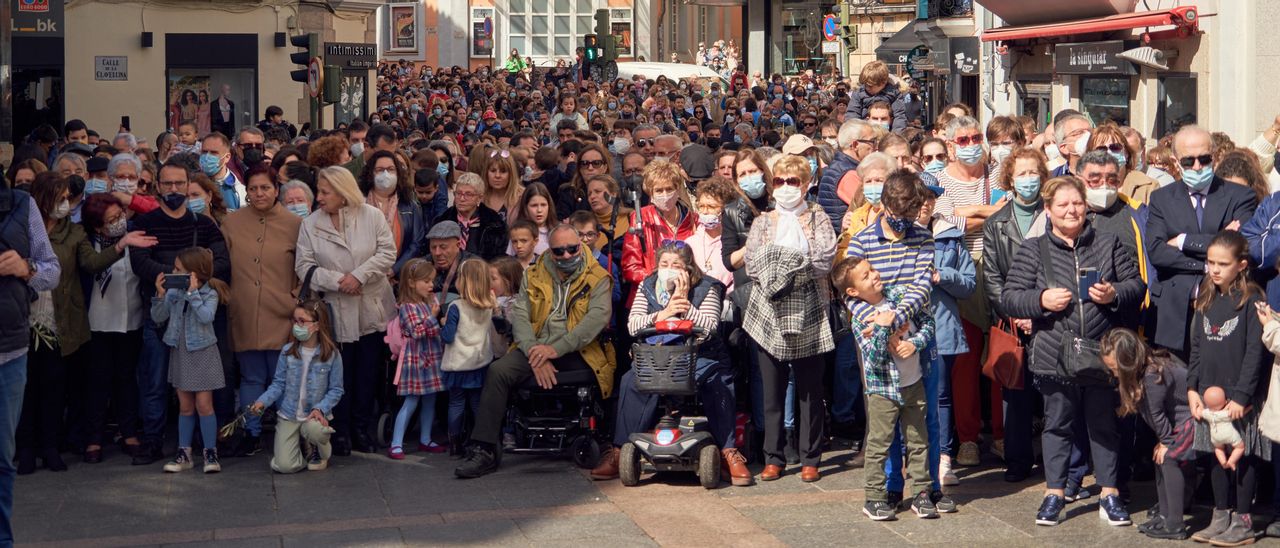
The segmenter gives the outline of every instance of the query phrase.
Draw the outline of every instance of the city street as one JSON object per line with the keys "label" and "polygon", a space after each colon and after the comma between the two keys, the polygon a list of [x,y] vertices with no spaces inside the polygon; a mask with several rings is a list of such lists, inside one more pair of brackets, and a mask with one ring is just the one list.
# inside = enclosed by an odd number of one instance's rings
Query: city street
{"label": "city street", "polygon": [[[952,490],[961,510],[929,522],[900,511],[898,521],[874,523],[862,515],[862,472],[842,465],[850,453],[843,451],[827,454],[819,483],[803,484],[794,473],[775,482],[705,491],[691,474],[645,480],[640,487],[626,488],[616,481],[594,482],[567,460],[507,456],[499,472],[474,481],[455,480],[451,474],[455,462],[445,455],[412,454],[399,463],[377,454],[334,459],[327,471],[286,476],[269,472],[267,452],[246,459],[225,459],[222,474],[162,474],[157,466],[133,467],[116,454],[97,467],[74,463],[67,473],[42,472],[18,479],[14,521],[19,544],[64,547],[158,545],[262,547],[271,546],[420,546],[429,545],[578,546],[848,546],[931,545],[968,546],[1159,546],[1130,527],[1107,527],[1096,517],[1096,496],[1069,506],[1059,527],[1037,527],[1032,518],[1041,497],[1041,478],[1014,485],[1003,482],[996,461],[988,455],[983,467],[959,470],[962,484]],[[1154,482],[1136,483],[1131,510],[1139,523],[1154,497]],[[1196,506],[1191,528],[1201,528],[1209,510]],[[1261,544],[1280,545],[1274,538]]]}

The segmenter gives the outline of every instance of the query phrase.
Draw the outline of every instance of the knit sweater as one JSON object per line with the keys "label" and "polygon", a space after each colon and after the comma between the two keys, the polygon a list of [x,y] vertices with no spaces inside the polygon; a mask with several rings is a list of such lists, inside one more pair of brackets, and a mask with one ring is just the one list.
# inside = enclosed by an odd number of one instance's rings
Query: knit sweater
{"label": "knit sweater", "polygon": [[154,294],[154,282],[159,274],[173,272],[174,260],[182,250],[194,246],[210,249],[213,255],[213,276],[227,283],[233,282],[230,278],[231,269],[229,256],[222,233],[213,219],[207,216],[190,213],[178,218],[171,217],[162,208],[136,218],[133,227],[157,239],[157,244],[149,248],[131,248],[129,256],[133,270],[141,281],[139,288],[147,303]]}

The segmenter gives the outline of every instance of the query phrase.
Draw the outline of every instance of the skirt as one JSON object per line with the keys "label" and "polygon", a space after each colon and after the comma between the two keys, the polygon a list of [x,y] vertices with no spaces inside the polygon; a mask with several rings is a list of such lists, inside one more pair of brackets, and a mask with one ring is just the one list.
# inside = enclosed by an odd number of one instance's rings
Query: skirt
{"label": "skirt", "polygon": [[[1245,446],[1245,456],[1254,456],[1269,462],[1271,458],[1271,441],[1263,436],[1258,426],[1258,414],[1256,410],[1252,410],[1239,420],[1234,421],[1233,425],[1240,434]],[[1201,421],[1196,421],[1193,448],[1196,452],[1205,454],[1213,453],[1214,447],[1211,441],[1208,425]]]}
{"label": "skirt", "polygon": [[480,369],[470,371],[456,372],[445,371],[441,373],[442,380],[446,389],[479,389],[483,387],[487,372],[488,366]]}
{"label": "skirt", "polygon": [[1195,451],[1194,446],[1197,422],[1194,418],[1191,418],[1176,426],[1173,431],[1174,441],[1172,445],[1168,446],[1166,457],[1182,462],[1191,461],[1198,457],[1198,453]]}
{"label": "skirt", "polygon": [[169,383],[177,390],[192,392],[210,391],[225,388],[225,378],[220,356],[217,345],[212,345],[203,349],[193,351],[176,348],[171,349],[168,377]]}

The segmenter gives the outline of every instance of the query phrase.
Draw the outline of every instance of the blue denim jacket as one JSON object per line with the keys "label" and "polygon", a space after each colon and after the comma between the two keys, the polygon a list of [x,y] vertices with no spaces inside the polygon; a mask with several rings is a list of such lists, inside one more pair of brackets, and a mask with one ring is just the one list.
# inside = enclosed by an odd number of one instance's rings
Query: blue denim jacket
{"label": "blue denim jacket", "polygon": [[[150,314],[153,320],[158,324],[168,321],[162,341],[170,347],[179,347],[179,342],[185,339],[186,348],[191,351],[201,350],[216,344],[217,340],[213,324],[219,302],[219,294],[206,283],[194,292],[188,292],[178,289],[169,289],[163,298],[153,297]],[[184,318],[182,322],[170,321],[177,316]],[[184,325],[184,333],[178,334],[179,324]]]}
{"label": "blue denim jacket", "polygon": [[[328,361],[322,361],[318,353],[309,365],[305,382],[307,413],[314,409],[319,409],[327,418],[344,393],[343,382],[343,367],[341,355],[336,350]],[[301,359],[289,356],[293,344],[288,344],[282,348],[272,383],[257,401],[265,406],[269,406],[278,401],[279,416],[287,420],[296,420],[300,393],[304,385],[301,377],[303,364]]]}

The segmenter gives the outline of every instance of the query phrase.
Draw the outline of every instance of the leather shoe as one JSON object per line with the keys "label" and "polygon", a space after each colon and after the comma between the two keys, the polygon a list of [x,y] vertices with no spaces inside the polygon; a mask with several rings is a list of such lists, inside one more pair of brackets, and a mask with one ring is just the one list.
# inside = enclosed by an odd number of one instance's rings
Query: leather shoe
{"label": "leather shoe", "polygon": [[96,464],[102,462],[102,449],[96,449],[92,450],[86,449],[83,456],[83,463]]}
{"label": "leather shoe", "polygon": [[746,458],[735,448],[726,448],[722,450],[722,476],[728,476],[732,485],[737,486],[748,486],[753,484],[753,477],[746,465]]}
{"label": "leather shoe", "polygon": [[804,482],[815,482],[819,480],[821,476],[817,466],[803,466],[801,470],[800,479]]}
{"label": "leather shoe", "polygon": [[619,449],[610,445],[605,451],[596,467],[590,471],[590,476],[592,480],[610,480],[619,478],[620,454]]}
{"label": "leather shoe", "polygon": [[850,468],[863,468],[865,464],[865,451],[859,450],[850,458],[847,464]]}
{"label": "leather shoe", "polygon": [[353,437],[351,448],[352,450],[364,453],[374,453],[378,452],[376,445],[370,439],[368,435],[362,432],[357,432]]}
{"label": "leather shoe", "polygon": [[779,479],[783,474],[784,470],[782,466],[770,464],[765,466],[760,475],[760,481],[773,481]]}
{"label": "leather shoe", "polygon": [[139,446],[135,451],[131,464],[136,466],[145,465],[150,465],[165,458],[161,449],[156,443],[146,443]]}

